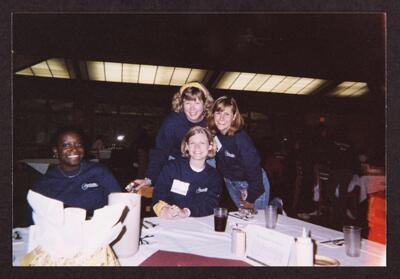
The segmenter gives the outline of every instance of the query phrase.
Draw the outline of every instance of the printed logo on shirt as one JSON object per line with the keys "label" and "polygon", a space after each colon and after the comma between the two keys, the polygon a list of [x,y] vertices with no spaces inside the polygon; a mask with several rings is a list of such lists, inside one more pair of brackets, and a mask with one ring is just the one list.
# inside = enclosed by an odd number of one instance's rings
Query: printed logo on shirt
{"label": "printed logo on shirt", "polygon": [[174,178],[173,183],[171,188],[171,192],[173,192],[182,195],[186,196],[190,183],[185,182],[175,179]]}
{"label": "printed logo on shirt", "polygon": [[84,183],[81,185],[81,189],[85,191],[86,190],[89,188],[94,188],[100,186],[96,183]]}
{"label": "printed logo on shirt", "polygon": [[206,192],[208,191],[208,188],[202,188],[198,187],[196,190],[196,194]]}
{"label": "printed logo on shirt", "polygon": [[230,153],[226,150],[225,149],[225,153],[224,153],[226,157],[235,158],[235,154],[231,153]]}

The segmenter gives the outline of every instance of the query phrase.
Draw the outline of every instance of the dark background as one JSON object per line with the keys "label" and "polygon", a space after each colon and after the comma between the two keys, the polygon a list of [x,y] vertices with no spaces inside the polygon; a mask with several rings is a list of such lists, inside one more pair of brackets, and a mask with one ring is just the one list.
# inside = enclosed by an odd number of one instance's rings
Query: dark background
{"label": "dark background", "polygon": [[201,269],[197,268],[181,269],[147,269],[131,268],[109,269],[87,268],[83,269],[73,268],[64,269],[36,268],[31,269],[17,268],[11,268],[11,241],[1,241],[1,278],[8,278],[55,278],[77,278],[90,276],[111,278],[117,276],[124,278],[138,276],[145,277],[196,277],[200,278],[242,277],[249,278],[257,276],[276,275],[291,277],[319,278],[323,276],[329,278],[348,276],[359,278],[385,276],[392,275],[396,278],[398,259],[398,243],[399,209],[397,201],[399,197],[396,180],[397,176],[396,172],[399,161],[398,139],[399,123],[399,113],[397,109],[399,100],[397,93],[399,89],[397,78],[399,74],[399,42],[398,37],[400,25],[397,18],[399,12],[397,2],[391,1],[376,3],[376,1],[323,1],[310,1],[298,3],[298,1],[282,1],[271,3],[258,4],[235,1],[221,1],[210,5],[206,2],[194,4],[188,4],[182,1],[176,1],[167,5],[160,1],[130,4],[120,1],[115,4],[100,1],[97,7],[93,6],[88,6],[86,1],[65,2],[43,1],[39,4],[33,1],[15,1],[8,3],[2,2],[1,32],[2,40],[2,49],[1,72],[3,81],[1,91],[2,109],[2,155],[3,153],[1,184],[4,188],[0,206],[1,212],[1,223],[5,224],[0,228],[2,239],[6,240],[11,230],[11,194],[12,136],[11,121],[13,113],[11,86],[12,80],[10,72],[11,64],[10,54],[11,44],[11,12],[20,11],[36,12],[45,10],[50,12],[71,11],[89,11],[96,12],[101,11],[114,12],[121,11],[128,12],[140,9],[150,11],[172,11],[189,9],[213,12],[217,10],[224,11],[254,11],[265,10],[286,11],[351,11],[356,12],[379,11],[387,12],[388,47],[387,56],[388,67],[386,76],[388,81],[386,104],[387,108],[386,112],[387,154],[387,184],[389,189],[388,200],[388,243],[387,268],[325,269],[321,271],[292,268],[282,270],[277,268],[229,269]]}

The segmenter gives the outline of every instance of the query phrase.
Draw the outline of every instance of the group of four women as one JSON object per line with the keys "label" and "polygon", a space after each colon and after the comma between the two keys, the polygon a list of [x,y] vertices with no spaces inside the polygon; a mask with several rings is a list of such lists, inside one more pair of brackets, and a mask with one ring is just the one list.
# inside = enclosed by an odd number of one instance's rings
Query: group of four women
{"label": "group of four women", "polygon": [[[259,155],[251,139],[243,129],[244,123],[235,100],[231,97],[223,96],[214,101],[208,90],[201,83],[191,82],[182,86],[174,96],[172,102],[173,111],[164,121],[157,135],[155,146],[149,153],[149,165],[144,179],[137,179],[127,186],[127,191],[136,191],[142,188],[153,187],[153,208],[157,216],[168,219],[212,215],[213,208],[219,205],[224,181],[232,200],[238,208],[242,206],[249,209],[263,208],[268,204],[270,187],[266,173],[261,167]],[[118,184],[109,171],[100,165],[83,160],[84,152],[81,133],[72,129],[66,129],[58,133],[54,143],[53,152],[60,162],[57,168],[50,169],[40,181],[32,189],[52,198],[58,199],[69,205],[84,208],[90,212],[107,204],[108,193],[120,191]],[[245,202],[239,198],[244,189],[247,192]]]}

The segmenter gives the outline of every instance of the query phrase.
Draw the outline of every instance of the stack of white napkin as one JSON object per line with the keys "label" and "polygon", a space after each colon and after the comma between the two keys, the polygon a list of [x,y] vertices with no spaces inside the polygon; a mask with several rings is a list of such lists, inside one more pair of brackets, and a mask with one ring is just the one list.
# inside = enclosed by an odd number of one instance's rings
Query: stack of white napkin
{"label": "stack of white napkin", "polygon": [[30,234],[28,248],[29,252],[39,246],[54,259],[61,258],[71,258],[78,255],[83,257],[92,255],[101,249],[108,246],[120,233],[123,227],[119,221],[125,206],[121,204],[117,204],[112,206],[108,206],[95,210],[92,219],[86,221],[86,210],[78,208],[63,208],[63,203],[57,200],[52,199],[30,190],[27,196],[28,201],[33,210],[33,218],[35,225],[30,227]]}

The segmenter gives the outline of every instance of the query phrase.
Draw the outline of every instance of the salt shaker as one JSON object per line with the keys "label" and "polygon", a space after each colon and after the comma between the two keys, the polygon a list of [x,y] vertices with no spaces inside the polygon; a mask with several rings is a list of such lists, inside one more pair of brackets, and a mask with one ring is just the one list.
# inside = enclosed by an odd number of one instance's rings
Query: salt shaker
{"label": "salt shaker", "polygon": [[296,244],[297,266],[313,266],[314,255],[313,252],[313,244],[310,237],[307,236],[306,230],[307,229],[303,228],[302,236],[297,238]]}
{"label": "salt shaker", "polygon": [[231,246],[231,250],[236,256],[243,257],[245,254],[246,239],[246,235],[244,231],[240,229],[236,228],[233,228],[232,231]]}

